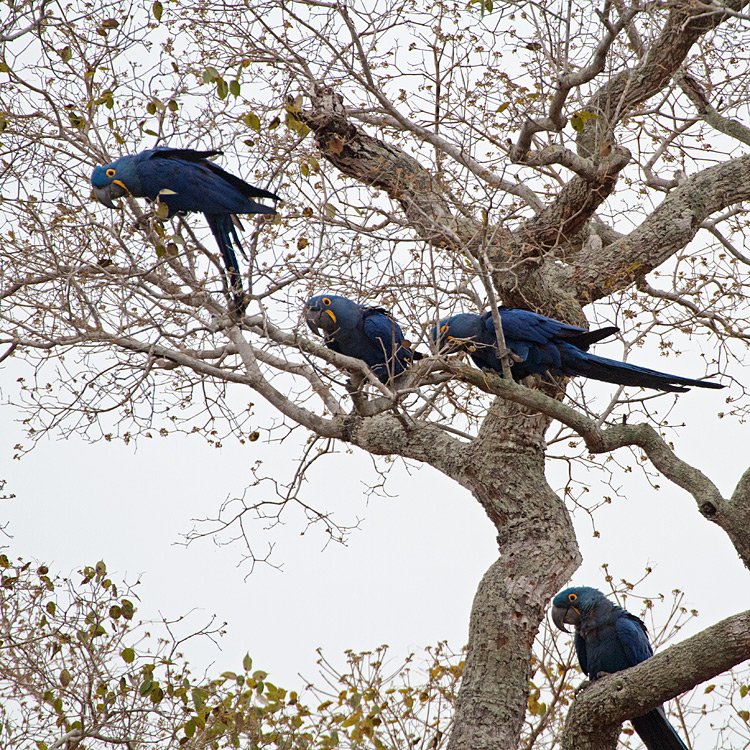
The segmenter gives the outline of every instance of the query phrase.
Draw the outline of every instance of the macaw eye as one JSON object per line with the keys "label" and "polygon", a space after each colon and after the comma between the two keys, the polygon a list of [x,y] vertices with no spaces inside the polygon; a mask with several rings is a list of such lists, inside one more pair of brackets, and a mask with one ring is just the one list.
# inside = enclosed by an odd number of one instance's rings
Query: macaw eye
{"label": "macaw eye", "polygon": [[112,168],[111,168],[106,171],[106,175],[110,178],[112,178],[115,176],[116,172],[116,170]]}
{"label": "macaw eye", "polygon": [[330,298],[324,297],[322,300],[323,304],[330,306],[331,302]]}
{"label": "macaw eye", "polygon": [[569,601],[573,602],[577,600],[577,595],[574,593],[570,593],[568,599],[569,597]]}

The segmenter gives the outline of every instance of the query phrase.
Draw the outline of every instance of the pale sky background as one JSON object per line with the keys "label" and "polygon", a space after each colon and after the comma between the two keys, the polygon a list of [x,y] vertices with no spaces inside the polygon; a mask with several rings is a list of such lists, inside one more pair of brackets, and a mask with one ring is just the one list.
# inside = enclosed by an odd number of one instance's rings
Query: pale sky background
{"label": "pale sky background", "polygon": [[[177,617],[193,609],[184,632],[199,628],[213,615],[229,624],[218,648],[207,640],[189,642],[185,650],[196,671],[207,668],[214,677],[224,670],[239,670],[245,652],[280,685],[291,689],[316,676],[317,646],[335,663],[344,664],[344,649],[367,650],[387,642],[396,657],[446,638],[454,649],[465,644],[472,596],[482,575],[495,558],[494,530],[480,507],[460,486],[427,467],[408,472],[397,462],[386,489],[392,496],[366,499],[363,477],[372,477],[369,457],[343,450],[310,475],[308,500],[341,513],[341,521],[362,517],[361,529],[352,533],[348,545],[326,544],[326,536],[314,527],[303,536],[299,515],[292,512],[289,523],[274,534],[274,559],[283,572],[261,565],[249,576],[238,546],[219,547],[207,538],[186,548],[177,544],[196,518],[214,515],[223,500],[240,495],[251,480],[249,466],[263,457],[266,471],[294,455],[294,446],[255,442],[242,446],[228,441],[218,450],[193,437],[140,439],[136,447],[115,443],[45,439],[20,461],[12,460],[13,444],[25,441],[16,409],[3,404],[0,475],[17,498],[0,503],[0,518],[8,522],[7,552],[45,562],[61,574],[104,558],[113,580],[141,578],[139,611],[141,618]],[[637,580],[648,564],[655,569],[641,593],[668,595],[674,587],[686,591],[685,605],[698,608],[701,615],[682,632],[685,636],[747,607],[748,576],[721,530],[701,518],[691,497],[662,479],[657,492],[636,472],[620,476],[627,497],[597,511],[598,540],[592,537],[589,518],[582,512],[575,517],[585,561],[572,582],[605,587],[599,566],[607,561],[614,576]],[[694,390],[680,397],[678,410],[688,423],[675,440],[678,455],[698,465],[727,495],[749,462],[747,428],[730,419],[713,419],[724,407],[725,392]],[[13,394],[19,365],[0,365],[3,401]],[[591,497],[611,493],[592,477]],[[254,541],[267,537],[259,524],[250,526]],[[686,373],[692,356],[678,360]]]}

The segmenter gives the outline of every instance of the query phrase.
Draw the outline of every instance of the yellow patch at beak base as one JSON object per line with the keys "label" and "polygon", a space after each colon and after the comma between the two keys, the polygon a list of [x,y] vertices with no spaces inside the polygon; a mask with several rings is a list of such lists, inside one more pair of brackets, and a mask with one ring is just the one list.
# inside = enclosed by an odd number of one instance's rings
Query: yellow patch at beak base
{"label": "yellow patch at beak base", "polygon": [[332,319],[335,324],[337,321],[335,314],[330,309],[326,309],[324,312],[328,314]]}

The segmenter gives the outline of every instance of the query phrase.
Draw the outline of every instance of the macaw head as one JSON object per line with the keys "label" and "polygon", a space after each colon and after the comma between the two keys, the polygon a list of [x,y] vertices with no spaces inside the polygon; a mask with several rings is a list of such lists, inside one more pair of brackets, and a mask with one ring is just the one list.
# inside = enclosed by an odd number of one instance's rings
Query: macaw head
{"label": "macaw head", "polygon": [[104,205],[110,208],[115,208],[114,200],[127,195],[137,196],[141,194],[140,187],[140,181],[137,174],[135,156],[127,155],[107,165],[97,167],[93,170],[91,181],[96,199]]}
{"label": "macaw head", "polygon": [[582,618],[600,601],[606,598],[602,592],[592,587],[571,587],[560,592],[553,598],[552,619],[557,628],[565,632],[570,632],[565,628],[565,624],[570,624],[577,627],[580,623]]}
{"label": "macaw head", "polygon": [[472,350],[472,342],[478,341],[482,328],[481,316],[471,313],[460,313],[438,323],[432,330],[432,338],[439,351],[457,351],[461,349]]}
{"label": "macaw head", "polygon": [[354,325],[361,314],[361,306],[345,297],[329,294],[320,294],[309,299],[305,307],[305,317],[308,325],[315,334],[321,335],[320,328],[326,333],[330,334],[342,327]]}

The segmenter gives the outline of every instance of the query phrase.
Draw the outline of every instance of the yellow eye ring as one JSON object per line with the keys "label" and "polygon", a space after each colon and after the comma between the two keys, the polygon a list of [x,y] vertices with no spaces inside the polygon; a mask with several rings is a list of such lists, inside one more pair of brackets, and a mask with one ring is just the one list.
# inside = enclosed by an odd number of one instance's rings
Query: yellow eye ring
{"label": "yellow eye ring", "polygon": [[574,593],[570,593],[569,596],[569,601],[571,601],[572,602],[577,600],[577,595]]}
{"label": "yellow eye ring", "polygon": [[325,297],[322,300],[323,304],[328,305],[332,304],[331,303],[331,301],[329,298]]}
{"label": "yellow eye ring", "polygon": [[115,176],[116,172],[116,170],[112,168],[111,168],[106,171],[106,175],[110,178],[112,178]]}
{"label": "yellow eye ring", "polygon": [[445,333],[448,329],[448,324],[441,326],[440,331],[441,333]]}

